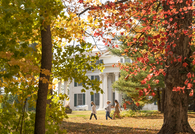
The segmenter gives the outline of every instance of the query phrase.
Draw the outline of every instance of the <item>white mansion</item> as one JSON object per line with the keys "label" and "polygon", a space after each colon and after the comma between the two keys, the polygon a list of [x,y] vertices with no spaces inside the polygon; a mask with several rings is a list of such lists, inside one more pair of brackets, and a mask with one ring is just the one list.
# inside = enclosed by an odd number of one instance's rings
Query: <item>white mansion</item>
{"label": "white mansion", "polygon": [[[66,81],[62,82],[62,81],[58,83],[57,87],[58,89],[58,93],[66,93],[69,97],[69,102],[70,107],[73,111],[78,109],[77,108],[82,105],[85,105],[86,109],[87,110],[91,110],[91,101],[94,101],[96,105],[96,109],[99,110],[104,110],[107,104],[107,100],[110,100],[113,105],[115,99],[119,101],[120,105],[122,105],[122,94],[112,88],[112,84],[113,82],[118,80],[120,73],[119,67],[113,66],[115,67],[111,66],[114,64],[118,64],[118,62],[122,63],[127,62],[133,62],[129,59],[125,59],[124,57],[120,57],[112,55],[110,51],[103,51],[105,52],[101,55],[99,63],[100,62],[105,64],[104,65],[105,68],[102,73],[101,71],[97,70],[93,72],[92,71],[88,71],[86,75],[90,78],[93,79],[97,79],[103,82],[100,86],[101,90],[102,88],[104,92],[104,94],[98,93],[94,93],[94,95],[90,95],[91,90],[86,90],[86,92],[81,94],[82,84],[75,83],[74,80],[70,83]],[[146,105],[142,108],[145,110],[149,109],[150,110],[157,110],[157,105],[151,104]],[[95,52],[92,53],[95,54]],[[65,101],[64,104],[65,106]]]}

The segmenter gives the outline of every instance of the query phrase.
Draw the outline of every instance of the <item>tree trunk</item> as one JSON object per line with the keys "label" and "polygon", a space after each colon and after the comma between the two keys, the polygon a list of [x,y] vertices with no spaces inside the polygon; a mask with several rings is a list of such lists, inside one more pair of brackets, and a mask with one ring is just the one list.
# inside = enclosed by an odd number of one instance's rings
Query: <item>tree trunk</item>
{"label": "tree trunk", "polygon": [[[51,102],[53,98],[54,97],[50,97],[52,98],[47,100],[47,104],[49,105],[49,108],[51,108]],[[53,89],[50,89],[49,94],[52,95],[53,93]]]}
{"label": "tree trunk", "polygon": [[[44,134],[45,132],[45,123],[46,107],[47,99],[48,87],[49,83],[50,75],[46,75],[41,72],[40,74],[40,78],[45,78],[49,81],[46,83],[39,79],[39,84],[38,97],[36,107],[35,127],[35,129],[34,133],[37,134]],[[44,29],[46,30],[41,30],[42,46],[42,55],[41,66],[41,70],[44,69],[49,70],[49,72],[51,72],[52,62],[52,45],[51,34],[50,27],[49,25]]]}
{"label": "tree trunk", "polygon": [[193,95],[193,110],[195,113],[195,92]]}
{"label": "tree trunk", "polygon": [[[188,105],[189,89],[182,90],[176,91],[172,91],[175,86],[175,88],[180,87],[184,87],[185,85],[184,83],[187,78],[186,76],[189,71],[190,71],[190,67],[189,66],[184,67],[182,63],[188,62],[188,66],[190,63],[188,61],[191,54],[191,50],[189,44],[191,41],[191,37],[188,36],[191,35],[189,26],[190,28],[192,25],[192,10],[188,10],[187,12],[179,12],[175,16],[174,12],[173,15],[167,14],[165,15],[169,15],[165,19],[171,24],[169,25],[165,26],[166,30],[168,34],[167,35],[166,46],[170,45],[170,50],[166,51],[167,57],[166,65],[169,66],[166,70],[165,82],[166,86],[165,91],[165,100],[164,119],[164,123],[159,133],[160,134],[169,134],[182,133],[186,132],[192,134],[194,134],[194,132],[190,126],[188,122]],[[174,0],[174,5],[171,5],[178,11],[180,10],[178,9],[182,9],[189,6],[186,4],[186,0],[181,1],[182,3],[177,2],[177,0]],[[163,5],[164,11],[173,11],[170,8],[171,3],[167,0],[162,3],[164,4]],[[174,59],[178,59],[179,55],[180,56],[182,57],[182,61],[176,61],[175,63]],[[189,30],[188,33],[189,35],[184,34],[184,30]],[[174,34],[174,30],[178,30],[178,32]],[[173,24],[177,24],[177,25],[173,27]],[[175,42],[176,46],[174,47],[173,45]],[[174,19],[170,21],[169,22],[170,18]],[[167,26],[169,27],[169,29],[167,29]]]}
{"label": "tree trunk", "polygon": [[158,86],[157,91],[157,101],[158,107],[158,111],[161,111],[161,107],[160,94],[160,90]]}
{"label": "tree trunk", "polygon": [[161,113],[164,113],[164,107],[165,95],[165,88],[162,88],[162,93],[161,106]]}

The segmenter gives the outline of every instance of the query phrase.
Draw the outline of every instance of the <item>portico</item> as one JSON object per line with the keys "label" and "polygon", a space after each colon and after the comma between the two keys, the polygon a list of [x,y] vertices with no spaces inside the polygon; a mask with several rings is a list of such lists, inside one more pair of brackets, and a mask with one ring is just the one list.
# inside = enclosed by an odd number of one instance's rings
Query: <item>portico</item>
{"label": "portico", "polygon": [[107,100],[110,100],[113,105],[115,103],[113,102],[115,99],[119,101],[120,101],[120,96],[119,92],[113,89],[112,87],[112,83],[117,80],[118,80],[119,74],[119,72],[111,72],[109,73],[103,73],[99,74],[100,80],[102,81],[102,85],[101,83],[100,88],[103,89],[104,93],[105,94],[100,94],[100,104],[98,110],[104,110],[107,105]]}
{"label": "portico", "polygon": [[[75,83],[74,78],[71,83],[65,82],[60,81],[58,84],[58,94],[62,92],[62,91],[68,95],[70,99],[69,103],[70,107],[72,110],[76,110],[76,107],[80,105],[88,105],[88,110],[91,110],[91,101],[94,101],[97,110],[105,110],[105,108],[107,105],[107,100],[110,100],[113,106],[115,99],[119,101],[119,102],[121,106],[122,100],[122,96],[119,92],[112,88],[112,85],[114,81],[118,80],[119,76],[119,71],[120,73],[119,67],[114,67],[111,65],[116,64],[120,61],[120,57],[111,55],[110,54],[109,52],[105,52],[100,58],[100,60],[102,60],[104,64],[105,69],[101,72],[98,70],[93,71],[95,72],[89,71],[88,71],[86,75],[91,79],[97,79],[101,81],[100,87],[103,91],[104,92],[103,94],[94,92],[94,96],[89,93],[93,90],[90,89],[85,91],[87,92],[83,93],[81,91],[82,87],[83,89],[82,84]],[[68,94],[67,90],[67,86],[68,86],[69,92]],[[64,106],[66,101],[67,100],[64,100]]]}

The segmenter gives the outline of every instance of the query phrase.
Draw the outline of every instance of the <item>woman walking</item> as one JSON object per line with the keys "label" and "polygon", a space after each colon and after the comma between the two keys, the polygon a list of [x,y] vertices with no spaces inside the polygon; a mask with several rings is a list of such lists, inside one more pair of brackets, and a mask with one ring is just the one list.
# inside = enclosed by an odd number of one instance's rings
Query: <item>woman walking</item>
{"label": "woman walking", "polygon": [[96,106],[93,101],[91,102],[92,106],[92,112],[90,117],[90,121],[92,117],[94,114],[94,116],[97,121],[96,112]]}
{"label": "woman walking", "polygon": [[[116,116],[116,113],[121,120],[120,112],[121,110],[122,111],[117,100],[115,100],[115,104],[114,108],[115,106],[115,111],[113,117],[114,120],[115,118],[115,114]],[[119,110],[120,108],[120,111]]]}

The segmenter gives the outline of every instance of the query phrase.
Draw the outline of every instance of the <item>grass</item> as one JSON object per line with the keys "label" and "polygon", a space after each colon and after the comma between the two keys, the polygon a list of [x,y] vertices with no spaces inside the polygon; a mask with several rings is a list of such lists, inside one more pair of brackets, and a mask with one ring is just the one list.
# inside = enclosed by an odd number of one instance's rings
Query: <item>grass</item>
{"label": "grass", "polygon": [[[66,129],[68,133],[69,134],[155,134],[159,131],[162,126],[163,122],[163,114],[162,114],[157,111],[140,111],[136,112],[130,111],[131,112],[126,111],[122,111],[121,114],[124,117],[121,119],[116,118],[116,120],[106,120],[105,117],[105,111],[97,111],[97,116],[98,120],[95,120],[94,117],[90,121],[89,119],[91,112],[92,111],[73,111],[72,114],[68,114],[69,118],[70,119],[66,119],[62,122],[61,129]],[[192,128],[195,130],[195,115],[190,113],[189,116],[189,122]]]}

